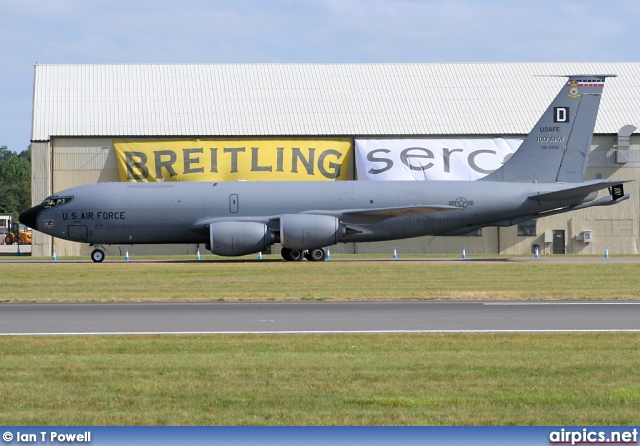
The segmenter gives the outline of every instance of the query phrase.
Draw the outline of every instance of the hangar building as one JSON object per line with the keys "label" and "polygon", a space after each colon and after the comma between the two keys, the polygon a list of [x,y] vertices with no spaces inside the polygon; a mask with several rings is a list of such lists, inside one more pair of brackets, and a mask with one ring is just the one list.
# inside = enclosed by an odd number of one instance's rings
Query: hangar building
{"label": "hangar building", "polygon": [[[595,128],[586,178],[634,179],[624,187],[632,199],[611,207],[597,207],[549,217],[507,228],[486,228],[468,235],[453,237],[427,237],[389,242],[337,245],[331,251],[351,253],[391,253],[395,245],[400,253],[460,253],[465,246],[468,254],[526,254],[537,244],[542,254],[602,254],[607,246],[612,254],[640,254],[640,137],[635,129],[640,126],[640,63],[526,63],[412,64],[217,64],[143,65],[35,65],[32,134],[32,197],[35,204],[54,192],[82,184],[115,181],[159,181],[206,171],[196,163],[207,160],[206,172],[221,180],[270,180],[278,177],[254,177],[254,171],[273,174],[287,170],[293,180],[306,169],[306,180],[364,180],[362,159],[389,166],[390,162],[370,155],[359,159],[356,151],[368,144],[397,145],[421,151],[428,164],[421,167],[421,173],[439,171],[439,178],[450,178],[459,166],[488,172],[482,164],[498,152],[487,148],[455,161],[450,155],[463,149],[438,149],[439,144],[460,143],[482,144],[486,141],[516,142],[526,136],[561,88],[564,74],[617,74],[607,79]],[[55,247],[58,255],[89,255],[90,249],[86,244],[57,240],[38,233],[33,238],[33,255],[49,256]],[[127,246],[132,255],[159,253],[195,253],[196,246],[133,246]],[[155,168],[143,150],[122,152],[119,146],[134,147],[155,147]],[[331,171],[331,160],[344,154],[343,165]],[[106,247],[111,255],[123,254],[125,246]],[[176,153],[185,155],[178,173]],[[332,147],[342,145],[347,148],[339,153]]]}

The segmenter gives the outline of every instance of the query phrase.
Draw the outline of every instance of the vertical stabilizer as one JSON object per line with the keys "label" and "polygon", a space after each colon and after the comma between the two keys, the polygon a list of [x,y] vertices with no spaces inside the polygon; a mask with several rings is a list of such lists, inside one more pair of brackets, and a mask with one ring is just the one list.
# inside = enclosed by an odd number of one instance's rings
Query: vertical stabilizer
{"label": "vertical stabilizer", "polygon": [[559,93],[513,156],[500,168],[481,180],[488,181],[553,183],[558,182],[578,183],[583,181],[587,165],[595,123],[605,79],[615,75],[571,75]]}

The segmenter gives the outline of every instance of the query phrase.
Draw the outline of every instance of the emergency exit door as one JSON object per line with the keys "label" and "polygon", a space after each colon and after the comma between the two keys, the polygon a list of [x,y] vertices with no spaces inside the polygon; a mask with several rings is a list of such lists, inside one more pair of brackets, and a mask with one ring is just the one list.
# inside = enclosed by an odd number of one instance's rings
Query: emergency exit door
{"label": "emergency exit door", "polygon": [[565,230],[553,230],[553,254],[565,254]]}

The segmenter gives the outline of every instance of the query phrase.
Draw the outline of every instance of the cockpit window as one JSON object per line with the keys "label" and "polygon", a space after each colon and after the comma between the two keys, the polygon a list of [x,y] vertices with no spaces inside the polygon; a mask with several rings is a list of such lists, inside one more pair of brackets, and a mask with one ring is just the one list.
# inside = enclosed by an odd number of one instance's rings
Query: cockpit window
{"label": "cockpit window", "polygon": [[45,204],[45,208],[50,208],[60,206],[68,203],[72,201],[74,197],[49,197],[43,201],[44,206]]}

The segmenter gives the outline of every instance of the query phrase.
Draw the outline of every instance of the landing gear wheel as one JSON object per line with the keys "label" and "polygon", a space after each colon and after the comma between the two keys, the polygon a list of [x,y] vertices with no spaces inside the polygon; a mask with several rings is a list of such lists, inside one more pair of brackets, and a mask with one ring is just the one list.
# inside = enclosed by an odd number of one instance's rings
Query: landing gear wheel
{"label": "landing gear wheel", "polygon": [[281,253],[281,255],[285,261],[301,261],[304,255],[304,254],[302,250],[294,249],[282,248]]}
{"label": "landing gear wheel", "polygon": [[104,251],[103,251],[99,249],[94,249],[96,250],[92,251],[91,256],[92,261],[97,263],[103,261],[105,256]]}
{"label": "landing gear wheel", "polygon": [[316,248],[318,249],[313,249],[305,252],[305,258],[310,261],[323,261],[325,260],[327,256],[327,252],[325,248]]}

